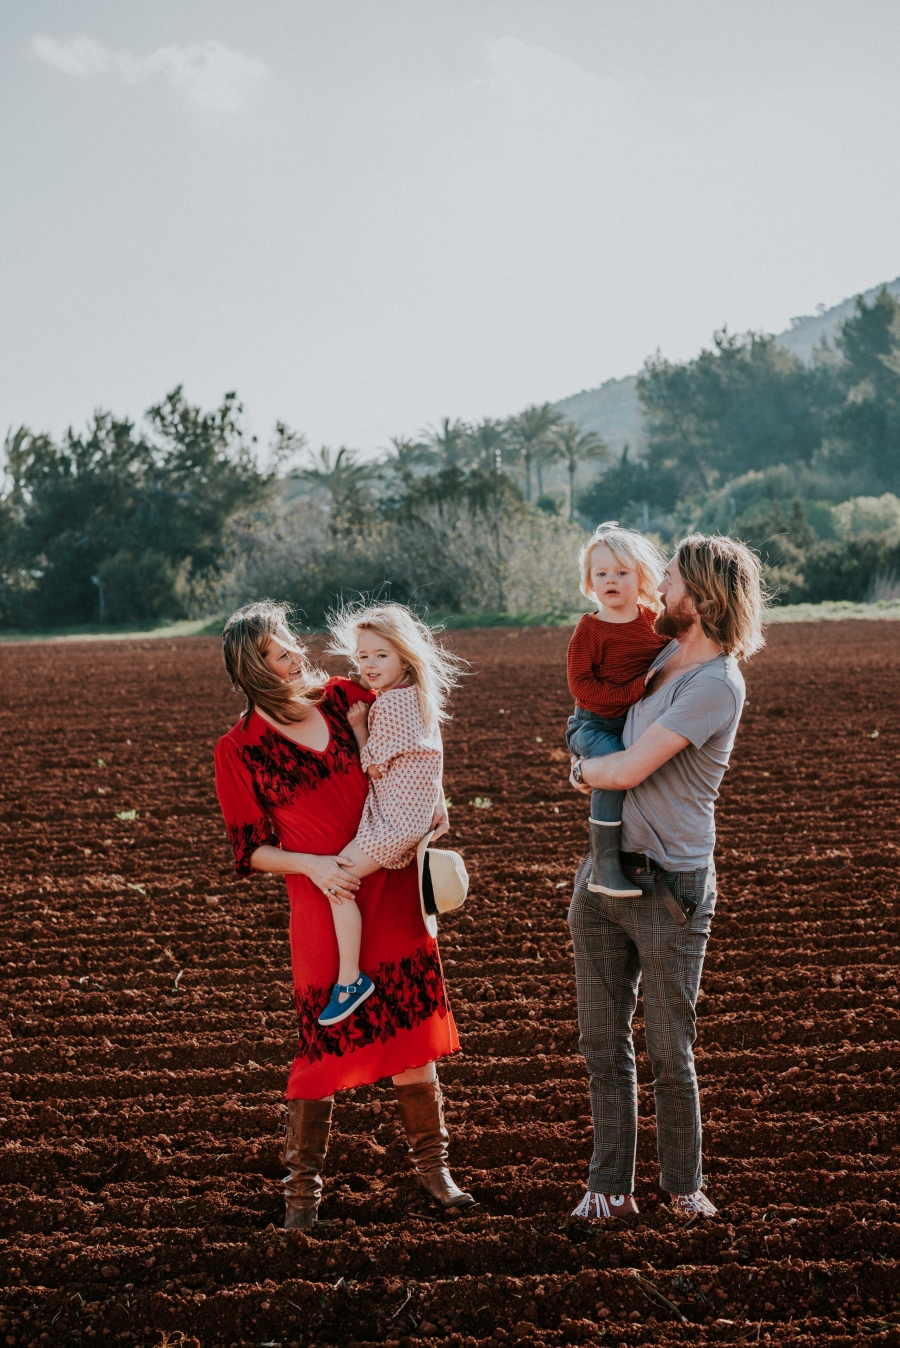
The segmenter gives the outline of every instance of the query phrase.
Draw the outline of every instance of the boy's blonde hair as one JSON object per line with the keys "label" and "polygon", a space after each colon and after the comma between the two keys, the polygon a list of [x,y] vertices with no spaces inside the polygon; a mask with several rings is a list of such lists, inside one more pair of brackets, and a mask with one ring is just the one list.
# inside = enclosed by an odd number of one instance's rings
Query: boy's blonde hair
{"label": "boy's blonde hair", "polygon": [[406,607],[398,603],[370,604],[362,602],[343,606],[327,616],[332,639],[327,649],[329,654],[343,655],[355,664],[357,659],[357,645],[360,632],[370,631],[381,637],[396,651],[404,666],[410,683],[415,687],[422,716],[429,734],[437,733],[440,724],[450,718],[446,706],[450,693],[458,684],[461,667],[465,662],[439,645],[432,630]]}
{"label": "boy's blonde hair", "polygon": [[[230,616],[223,631],[223,658],[233,688],[244,693],[247,703],[243,713],[245,728],[252,713],[257,707],[278,723],[288,724],[301,722],[322,699],[328,675],[308,662],[304,646],[291,626],[292,610],[288,604],[264,600],[245,605]],[[303,672],[299,679],[288,682],[275,675],[265,663],[265,656],[273,639],[288,649],[295,649],[303,658]]]}
{"label": "boy's blonde hair", "polygon": [[656,613],[662,609],[658,588],[665,565],[664,559],[654,543],[639,531],[619,526],[618,521],[608,521],[598,525],[580,553],[581,582],[581,593],[587,598],[598,602],[590,583],[591,558],[594,550],[601,545],[609,548],[618,563],[635,568],[638,579],[638,604]]}
{"label": "boy's blonde hair", "polygon": [[704,633],[722,646],[725,653],[746,660],[766,643],[761,629],[769,596],[762,580],[762,565],[759,556],[742,542],[729,537],[694,534],[682,540],[677,546],[675,560],[687,591],[698,613]]}

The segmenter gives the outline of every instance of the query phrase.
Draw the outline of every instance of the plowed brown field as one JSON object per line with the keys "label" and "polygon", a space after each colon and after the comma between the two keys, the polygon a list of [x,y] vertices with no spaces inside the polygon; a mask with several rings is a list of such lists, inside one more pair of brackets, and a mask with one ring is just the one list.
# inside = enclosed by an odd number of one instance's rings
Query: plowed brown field
{"label": "plowed brown field", "polygon": [[338,1220],[313,1235],[278,1233],[282,1095],[294,1034],[283,884],[234,879],[212,787],[212,744],[239,709],[221,674],[216,640],[2,647],[4,754],[1,793],[4,1040],[0,1046],[2,1344],[187,1344],[193,1345],[617,1343],[900,1343],[900,1150],[896,1116],[900,1026],[897,859],[900,624],[852,622],[776,628],[748,671],[749,703],[719,808],[720,900],[703,981],[698,1065],[702,1079],[709,1188],[722,1220],[685,1228],[660,1205],[648,1065],[641,1059],[640,1222],[603,1227],[568,1219],[591,1152],[587,1085],[577,1043],[565,915],[572,872],[586,845],[585,802],[567,787],[561,735],[567,710],[564,630],[474,631],[455,640],[478,670],[459,697],[447,749],[454,843],[466,853],[474,885],[465,913],[442,923],[442,948],[465,1053],[444,1065],[456,1174],[481,1200],[473,1216],[444,1219],[422,1209],[410,1182],[390,1086],[350,1090],[338,1102],[322,1215]]}

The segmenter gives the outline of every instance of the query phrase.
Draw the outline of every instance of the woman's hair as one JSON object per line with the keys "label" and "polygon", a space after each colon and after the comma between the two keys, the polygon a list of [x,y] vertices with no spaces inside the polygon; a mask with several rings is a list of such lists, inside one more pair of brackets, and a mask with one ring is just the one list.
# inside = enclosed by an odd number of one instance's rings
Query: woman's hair
{"label": "woman's hair", "polygon": [[[230,616],[223,631],[223,656],[226,669],[235,690],[243,692],[248,703],[243,713],[245,724],[256,707],[281,724],[299,722],[320,702],[328,676],[307,661],[304,647],[291,626],[291,605],[263,600],[243,606]],[[288,682],[271,671],[264,659],[272,640],[303,655],[303,673],[295,680]]]}
{"label": "woman's hair", "polygon": [[406,607],[398,603],[368,604],[362,602],[343,606],[328,615],[328,624],[332,637],[327,653],[345,656],[356,664],[359,633],[369,631],[380,637],[395,650],[404,666],[410,683],[416,688],[421,713],[429,733],[434,733],[449,716],[446,706],[449,695],[459,682],[460,669],[465,662],[439,645],[432,630]]}
{"label": "woman's hair", "polygon": [[722,646],[726,654],[742,659],[748,658],[765,644],[762,625],[769,596],[762,581],[760,557],[743,543],[729,537],[694,534],[682,540],[676,548],[675,559],[682,578],[699,616],[704,633]]}
{"label": "woman's hair", "polygon": [[665,564],[663,557],[653,542],[638,531],[619,526],[617,521],[608,521],[598,525],[580,553],[581,582],[581,592],[587,599],[596,599],[590,580],[591,558],[594,550],[601,545],[609,549],[618,563],[635,569],[638,579],[638,603],[656,613],[661,610],[661,602],[657,591]]}

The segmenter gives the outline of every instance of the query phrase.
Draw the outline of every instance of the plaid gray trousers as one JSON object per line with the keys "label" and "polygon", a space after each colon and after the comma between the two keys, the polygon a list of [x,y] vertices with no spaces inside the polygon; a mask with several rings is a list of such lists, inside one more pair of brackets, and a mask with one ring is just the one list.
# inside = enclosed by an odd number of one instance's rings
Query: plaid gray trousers
{"label": "plaid gray trousers", "polygon": [[634,1191],[638,1097],[632,1023],[641,979],[647,1047],[653,1074],[661,1187],[672,1194],[694,1193],[702,1184],[702,1138],[698,1089],[692,1049],[696,1036],[696,1001],[716,897],[714,869],[663,875],[673,895],[697,900],[697,909],[684,926],[678,926],[654,891],[652,875],[625,865],[625,872],[644,892],[642,899],[615,899],[588,891],[592,863],[589,856],[579,868],[568,916],[574,951],[581,1051],[588,1067],[595,1142],[587,1187],[595,1193],[628,1194]]}

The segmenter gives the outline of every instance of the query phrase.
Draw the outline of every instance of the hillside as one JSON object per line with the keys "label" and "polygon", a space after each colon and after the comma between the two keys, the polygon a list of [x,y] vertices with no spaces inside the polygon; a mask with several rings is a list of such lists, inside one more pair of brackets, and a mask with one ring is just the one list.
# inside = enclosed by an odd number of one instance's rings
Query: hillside
{"label": "hillside", "polygon": [[[618,457],[626,443],[638,455],[642,446],[641,412],[637,394],[637,375],[620,379],[610,379],[594,389],[586,390],[559,401],[554,406],[584,429],[599,433]],[[840,323],[852,314],[856,300],[854,296],[818,314],[795,318],[789,330],[777,335],[778,342],[805,361],[810,361],[814,348],[825,338],[833,336]],[[900,277],[883,285],[891,293],[900,299]],[[864,292],[863,297],[869,304],[883,287],[878,285]]]}

